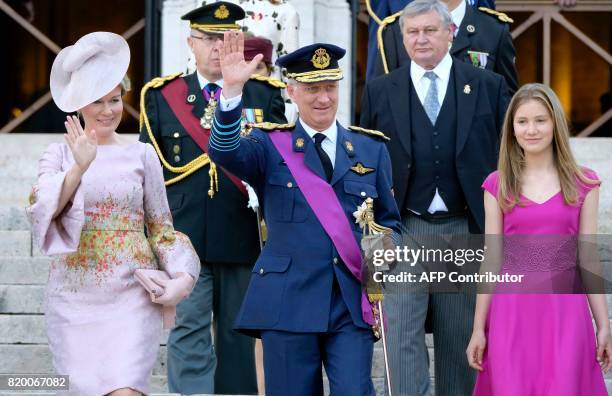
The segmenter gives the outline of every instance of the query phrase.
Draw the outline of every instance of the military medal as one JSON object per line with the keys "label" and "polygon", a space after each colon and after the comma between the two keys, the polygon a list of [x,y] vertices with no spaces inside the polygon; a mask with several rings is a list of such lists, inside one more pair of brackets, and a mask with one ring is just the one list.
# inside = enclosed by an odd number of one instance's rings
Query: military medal
{"label": "military medal", "polygon": [[217,89],[212,95],[206,90],[203,91],[204,96],[207,101],[207,105],[204,112],[203,116],[200,120],[200,124],[202,128],[210,130],[212,127],[213,120],[214,118],[214,114],[219,102],[219,98],[221,93],[221,89]]}
{"label": "military medal", "polygon": [[211,98],[208,102],[208,103],[203,116],[200,121],[200,125],[205,129],[211,129],[215,111],[217,106],[217,102],[218,101],[213,98]]}
{"label": "military medal", "polygon": [[471,62],[473,66],[478,67],[482,69],[485,69],[488,62],[488,58],[489,54],[485,52],[473,51],[468,51],[468,55]]}

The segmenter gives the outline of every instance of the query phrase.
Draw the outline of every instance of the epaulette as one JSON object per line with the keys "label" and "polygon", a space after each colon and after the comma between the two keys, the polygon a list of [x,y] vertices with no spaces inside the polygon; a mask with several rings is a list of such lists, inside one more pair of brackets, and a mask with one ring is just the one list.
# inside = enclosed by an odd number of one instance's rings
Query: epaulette
{"label": "epaulette", "polygon": [[286,88],[286,84],[283,82],[277,79],[256,74],[253,74],[249,79],[265,82],[272,86],[276,88]]}
{"label": "epaulette", "polygon": [[145,84],[145,87],[150,88],[159,88],[171,81],[183,75],[183,73],[177,73],[166,76],[154,78],[150,81]]}
{"label": "epaulette", "polygon": [[505,23],[512,23],[515,21],[506,14],[486,7],[479,7],[478,10],[496,16],[501,21]]}
{"label": "epaulette", "polygon": [[383,140],[390,141],[390,138],[389,138],[380,131],[376,130],[362,128],[357,126],[349,126],[349,129],[357,133],[359,133],[378,138]]}
{"label": "epaulette", "polygon": [[280,124],[276,123],[268,122],[264,122],[260,123],[256,123],[252,124],[252,128],[257,128],[265,131],[282,130],[289,130],[295,128],[295,124],[293,123]]}

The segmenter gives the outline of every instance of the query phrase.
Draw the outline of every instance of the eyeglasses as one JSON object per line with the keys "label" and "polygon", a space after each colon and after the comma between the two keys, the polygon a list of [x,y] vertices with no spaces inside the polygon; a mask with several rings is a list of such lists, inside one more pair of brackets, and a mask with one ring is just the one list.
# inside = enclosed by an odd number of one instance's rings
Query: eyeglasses
{"label": "eyeglasses", "polygon": [[211,36],[207,35],[203,36],[196,36],[192,34],[191,33],[190,37],[197,40],[200,40],[205,43],[213,43],[219,40],[219,41],[223,41],[223,37],[221,36]]}

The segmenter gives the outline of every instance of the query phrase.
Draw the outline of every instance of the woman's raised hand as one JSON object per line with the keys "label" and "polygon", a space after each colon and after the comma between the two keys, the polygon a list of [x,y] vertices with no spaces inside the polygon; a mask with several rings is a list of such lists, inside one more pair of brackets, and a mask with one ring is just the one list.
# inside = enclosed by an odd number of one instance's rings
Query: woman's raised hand
{"label": "woman's raised hand", "polygon": [[97,150],[97,138],[95,130],[92,129],[89,133],[83,130],[83,129],[77,116],[68,116],[65,125],[67,133],[64,136],[66,142],[70,148],[76,164],[80,169],[83,174],[86,171],[93,160],[95,159]]}

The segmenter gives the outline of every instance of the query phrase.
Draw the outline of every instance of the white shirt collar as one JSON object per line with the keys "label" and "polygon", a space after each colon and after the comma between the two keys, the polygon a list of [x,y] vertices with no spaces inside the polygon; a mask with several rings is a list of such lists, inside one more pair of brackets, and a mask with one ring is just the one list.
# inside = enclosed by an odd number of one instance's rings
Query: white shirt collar
{"label": "white shirt collar", "polygon": [[[209,81],[197,71],[196,72],[197,78],[201,89],[202,89],[211,81]],[[223,80],[221,79],[214,82],[221,88],[223,87]]]}
{"label": "white shirt collar", "polygon": [[467,5],[465,1],[466,0],[464,0],[453,10],[450,12],[453,23],[456,25],[457,29],[460,27],[463,19],[465,17]]}
{"label": "white shirt collar", "polygon": [[299,117],[299,121],[303,128],[310,137],[313,140],[316,133],[323,133],[335,146],[337,139],[338,131],[337,127],[337,123],[334,121],[330,127],[325,130],[320,132],[314,129],[309,126]]}
{"label": "white shirt collar", "polygon": [[410,70],[411,76],[413,83],[417,83],[421,81],[427,71],[433,71],[437,77],[444,81],[449,80],[450,73],[452,66],[452,58],[448,51],[439,64],[432,70],[427,70],[422,67],[415,62],[411,60],[411,66]]}

